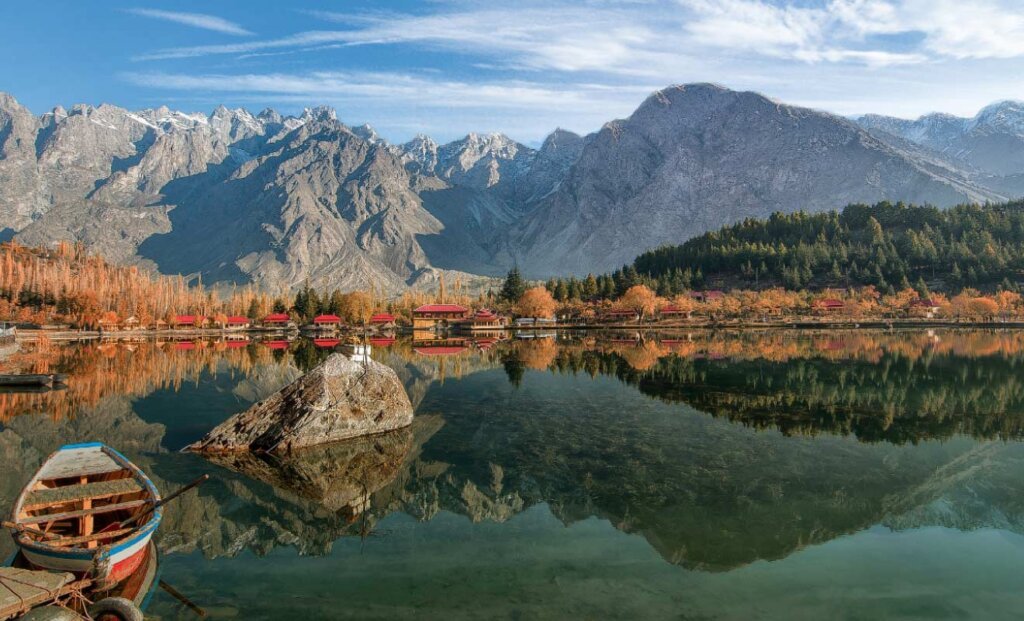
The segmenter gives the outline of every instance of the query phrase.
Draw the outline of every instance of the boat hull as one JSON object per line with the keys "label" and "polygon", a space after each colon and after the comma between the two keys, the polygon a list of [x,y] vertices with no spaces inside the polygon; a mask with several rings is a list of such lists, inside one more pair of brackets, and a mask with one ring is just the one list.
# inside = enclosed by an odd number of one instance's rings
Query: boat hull
{"label": "boat hull", "polygon": [[59,552],[54,550],[19,544],[19,550],[33,568],[70,572],[80,576],[90,576],[100,589],[111,588],[133,574],[144,560],[146,551],[159,520],[157,520],[130,540],[108,550],[100,549],[86,552],[76,551]]}

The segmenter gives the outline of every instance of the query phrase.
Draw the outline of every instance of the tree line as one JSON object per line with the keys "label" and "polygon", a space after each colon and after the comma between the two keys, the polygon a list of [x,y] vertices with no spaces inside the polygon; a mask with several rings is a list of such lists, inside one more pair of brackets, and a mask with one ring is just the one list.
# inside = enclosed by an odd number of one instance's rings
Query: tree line
{"label": "tree line", "polygon": [[678,245],[667,245],[641,254],[631,263],[608,274],[552,279],[545,284],[556,300],[611,300],[620,297],[632,286],[643,284],[664,298],[686,291],[710,288],[816,290],[872,286],[885,295],[913,287],[923,298],[933,291],[954,293],[968,287],[990,292],[1001,290],[1017,291],[1024,276],[1024,200],[1000,204],[962,205],[948,209],[888,202],[849,205],[840,212],[773,214],[765,219],[750,219],[698,236]]}

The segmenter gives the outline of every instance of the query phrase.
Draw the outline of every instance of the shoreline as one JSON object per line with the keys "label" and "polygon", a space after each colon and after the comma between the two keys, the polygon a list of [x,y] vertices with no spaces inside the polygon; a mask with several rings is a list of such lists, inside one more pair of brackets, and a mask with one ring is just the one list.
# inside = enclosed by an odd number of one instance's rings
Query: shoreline
{"label": "shoreline", "polygon": [[[900,319],[892,320],[871,319],[867,320],[819,321],[808,320],[759,322],[746,321],[724,322],[696,321],[692,322],[648,323],[555,324],[543,326],[512,326],[499,329],[465,332],[454,330],[430,333],[450,338],[469,338],[520,332],[530,333],[560,331],[623,331],[734,330],[835,330],[882,329],[889,330],[913,328],[922,329],[945,328],[1000,329],[1024,329],[1024,321],[991,321],[915,320]],[[308,338],[374,335],[378,332],[362,331],[308,332],[295,329],[259,329],[237,330],[206,329],[192,330],[139,330],[123,331],[67,330],[58,331],[19,329],[17,342],[35,342],[43,335],[51,341],[152,339],[161,337],[180,338],[199,338],[239,336],[282,336],[293,337],[304,336]],[[411,335],[416,334],[410,329],[397,329],[392,333]]]}

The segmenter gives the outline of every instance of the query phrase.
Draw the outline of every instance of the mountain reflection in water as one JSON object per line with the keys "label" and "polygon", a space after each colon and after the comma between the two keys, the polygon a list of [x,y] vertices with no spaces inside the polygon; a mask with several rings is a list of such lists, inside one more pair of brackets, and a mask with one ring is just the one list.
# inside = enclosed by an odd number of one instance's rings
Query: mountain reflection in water
{"label": "mountain reflection in water", "polygon": [[1024,385],[1017,372],[1024,360],[1024,334],[1010,331],[944,331],[940,332],[764,333],[585,336],[552,339],[468,340],[424,353],[423,345],[402,339],[374,349],[373,357],[397,370],[418,412],[410,429],[272,457],[244,455],[210,459],[175,452],[226,418],[292,380],[331,352],[309,341],[295,341],[282,351],[256,342],[239,348],[201,341],[188,348],[150,342],[67,345],[26,352],[9,364],[70,374],[69,388],[61,393],[0,394],[0,505],[7,507],[43,458],[62,443],[98,438],[124,451],[168,491],[206,470],[215,478],[169,510],[158,537],[163,552],[224,559],[291,548],[305,555],[329,555],[339,539],[382,537],[381,524],[403,515],[425,523],[448,514],[464,515],[472,523],[506,523],[538,506],[568,526],[598,517],[621,532],[638,535],[669,564],[718,573],[773,559],[882,524],[899,532],[929,526],[1024,533],[1024,450],[1021,443]]}

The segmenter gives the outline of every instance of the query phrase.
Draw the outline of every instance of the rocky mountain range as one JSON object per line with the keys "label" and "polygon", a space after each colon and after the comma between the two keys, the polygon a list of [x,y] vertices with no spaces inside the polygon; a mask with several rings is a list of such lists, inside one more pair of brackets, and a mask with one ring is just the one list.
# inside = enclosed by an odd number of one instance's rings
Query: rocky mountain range
{"label": "rocky mountain range", "polygon": [[307,280],[321,287],[375,287],[389,291],[432,283],[442,271],[498,276],[517,262],[531,278],[616,268],[650,247],[672,243],[743,218],[801,209],[815,211],[886,199],[949,205],[1024,195],[1024,108],[1002,103],[968,121],[926,117],[915,122],[868,116],[855,122],[826,113],[782,104],[754,93],[697,83],[654,92],[628,119],[613,121],[587,137],[556,129],[536,150],[500,134],[472,134],[445,145],[423,135],[403,144],[390,144],[370,126],[347,127],[330,108],[311,108],[296,116],[219,107],[208,115],[177,112],[164,107],[133,112],[113,105],[60,107],[37,117],[8,94],[0,94],[0,239],[14,237],[31,245],[78,239],[109,258],[202,277],[205,282],[255,282],[272,289],[295,288]]}

